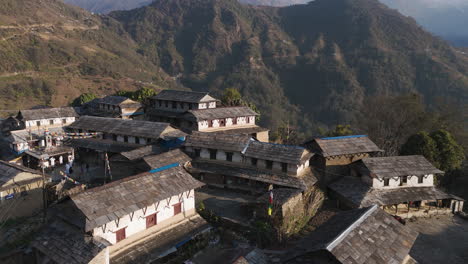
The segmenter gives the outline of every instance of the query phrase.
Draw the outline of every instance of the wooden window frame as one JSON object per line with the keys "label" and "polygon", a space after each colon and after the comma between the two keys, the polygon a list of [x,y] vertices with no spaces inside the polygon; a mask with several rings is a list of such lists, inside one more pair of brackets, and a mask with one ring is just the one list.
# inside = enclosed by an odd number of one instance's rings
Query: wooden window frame
{"label": "wooden window frame", "polygon": [[[173,205],[173,216],[175,216],[182,213],[182,202],[180,202]],[[178,210],[175,209],[179,208],[178,209]]]}

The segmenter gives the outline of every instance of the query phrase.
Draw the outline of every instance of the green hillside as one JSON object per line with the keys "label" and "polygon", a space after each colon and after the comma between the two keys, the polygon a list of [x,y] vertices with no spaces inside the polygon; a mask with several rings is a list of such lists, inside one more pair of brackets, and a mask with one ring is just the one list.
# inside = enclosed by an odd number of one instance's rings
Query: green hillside
{"label": "green hillside", "polygon": [[84,10],[65,5],[60,1],[50,0],[44,1],[22,0],[2,0],[0,4],[0,91],[1,95],[0,100],[1,110],[7,109],[14,110],[19,108],[37,105],[60,105],[67,104],[80,94],[89,91],[99,94],[106,94],[121,89],[135,89],[144,84],[165,84],[165,79],[171,80],[163,73],[159,73],[159,68],[137,53],[137,45],[123,29],[119,23],[111,18],[92,15]]}
{"label": "green hillside", "polygon": [[236,87],[252,101],[258,104],[267,124],[274,126],[289,119],[304,125],[303,116],[327,124],[333,124],[352,121],[366,96],[377,94],[400,94],[415,92],[422,94],[429,105],[438,96],[455,98],[460,103],[467,102],[468,88],[468,58],[456,51],[446,43],[421,29],[412,19],[405,17],[375,0],[317,0],[308,4],[281,8],[245,6],[234,0],[161,0],[136,10],[111,13],[112,17],[120,21],[138,44],[142,53],[171,75],[178,75],[184,84],[197,90],[208,89],[215,92],[228,87]]}

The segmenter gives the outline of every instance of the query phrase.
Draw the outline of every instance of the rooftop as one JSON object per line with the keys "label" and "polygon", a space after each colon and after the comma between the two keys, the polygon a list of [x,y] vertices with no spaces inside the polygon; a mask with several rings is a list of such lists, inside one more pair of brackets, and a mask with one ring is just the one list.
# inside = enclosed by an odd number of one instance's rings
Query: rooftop
{"label": "rooftop", "polygon": [[112,105],[127,105],[129,104],[137,106],[142,106],[142,104],[140,103],[123,96],[106,96],[106,97],[98,99],[98,101],[96,102],[100,103]]}
{"label": "rooftop", "polygon": [[253,180],[281,186],[305,190],[313,186],[318,181],[311,171],[299,177],[295,176],[289,176],[284,174],[271,172],[244,167],[228,164],[223,164],[207,161],[199,162],[195,160],[191,162],[191,165],[187,167],[190,172],[198,172],[219,174]]}
{"label": "rooftop", "polygon": [[380,205],[389,205],[398,204],[411,201],[434,200],[439,199],[460,199],[460,198],[444,192],[434,187],[402,187],[390,189],[375,189],[362,182],[359,178],[348,176],[350,177],[345,177],[331,184],[329,188],[334,191],[347,200],[356,207],[367,207],[375,204]]}
{"label": "rooftop", "polygon": [[188,110],[184,115],[186,119],[195,121],[210,120],[225,118],[234,117],[258,116],[258,114],[254,111],[248,107],[244,106],[238,106],[236,107],[226,107],[214,108],[204,109],[192,110]]}
{"label": "rooftop", "polygon": [[55,118],[75,117],[79,117],[78,108],[70,107],[62,107],[58,108],[44,108],[40,109],[22,110],[18,113],[18,119],[22,120],[23,121],[35,120]]}
{"label": "rooftop", "polygon": [[244,154],[247,157],[249,157],[274,161],[287,163],[294,164],[298,165],[311,158],[313,154],[308,151],[304,148],[297,146],[285,145],[270,143],[262,142],[251,140],[245,149]]}
{"label": "rooftop", "polygon": [[365,208],[352,210],[339,213],[319,227],[309,236],[298,242],[293,251],[288,253],[287,259],[291,259],[303,255],[319,251],[328,251],[340,263],[348,263],[352,264],[365,263],[402,263],[410,251],[418,235],[418,233],[401,224],[391,216],[375,206]]}
{"label": "rooftop", "polygon": [[[35,176],[31,178],[32,177],[28,177],[24,179],[24,180],[29,181],[35,181],[42,180],[42,173],[39,171],[28,168],[27,167],[3,161],[0,160],[0,188],[6,184],[10,184],[19,183],[22,179],[15,178],[18,174],[20,174],[24,172],[34,174]],[[14,182],[13,181],[14,178]]]}
{"label": "rooftop", "polygon": [[54,263],[80,264],[89,262],[108,246],[110,246],[110,243],[102,239],[98,240],[77,230],[74,228],[60,221],[55,221],[40,231],[31,245],[55,262]]}
{"label": "rooftop", "polygon": [[405,156],[383,157],[364,158],[357,164],[362,164],[370,173],[371,177],[376,177],[380,179],[385,178],[413,175],[423,175],[432,174],[443,173],[443,172],[434,167],[429,161],[422,156],[418,155],[414,155],[410,156]]}
{"label": "rooftop", "polygon": [[221,149],[229,151],[243,151],[245,147],[249,142],[252,136],[248,135],[236,134],[212,133],[193,132],[192,134],[187,136],[184,146],[188,147],[201,148],[206,148]]}
{"label": "rooftop", "polygon": [[184,146],[188,147],[201,148],[218,149],[226,151],[233,151],[240,152],[247,157],[294,164],[298,165],[311,158],[313,154],[308,151],[303,147],[262,142],[254,140],[250,135],[244,134],[211,133],[199,132],[195,132],[191,135],[187,136]]}
{"label": "rooftop", "polygon": [[200,187],[204,184],[196,180],[181,167],[177,166],[155,173],[144,173],[113,182],[102,186],[90,189],[71,197],[71,201],[63,209],[61,213],[63,217],[87,232],[95,228],[145,207],[156,203],[162,200],[196,188]]}
{"label": "rooftop", "polygon": [[198,92],[190,91],[170,90],[163,90],[155,96],[151,98],[153,99],[159,100],[178,101],[180,102],[199,103],[217,101],[219,101],[218,100],[210,96],[208,92]]}
{"label": "rooftop", "polygon": [[314,152],[324,157],[337,156],[351,154],[366,153],[379,152],[383,152],[380,148],[365,135],[356,135],[352,136],[333,137],[323,138],[317,138],[305,144]]}
{"label": "rooftop", "polygon": [[[45,126],[44,129],[28,129],[11,131],[7,141],[9,141],[13,143],[21,143],[30,141],[31,139],[34,140],[38,138],[42,138],[44,135],[46,128],[45,130]],[[51,135],[61,135],[65,133],[64,128],[62,127],[50,127],[52,128],[47,128],[47,129]]]}
{"label": "rooftop", "polygon": [[65,143],[75,148],[79,148],[77,147],[99,151],[114,153],[119,153],[123,152],[124,153],[136,150],[136,149],[141,148],[141,145],[114,141],[112,140],[107,140],[91,138],[85,138],[81,139],[71,139]]}
{"label": "rooftop", "polygon": [[178,163],[182,165],[183,165],[188,162],[192,159],[186,154],[179,149],[175,149],[173,150],[172,150],[155,155],[151,155],[143,158],[144,162],[152,169],[160,168],[169,165],[173,163]]}
{"label": "rooftop", "polygon": [[162,148],[160,146],[156,145],[148,145],[146,146],[137,148],[137,149],[119,153],[127,159],[131,161],[137,160],[152,155],[158,154],[163,152]]}
{"label": "rooftop", "polygon": [[156,139],[168,136],[178,137],[185,136],[186,134],[167,123],[144,121],[139,120],[123,119],[110,118],[90,116],[82,116],[81,118],[67,127],[74,129],[81,129],[91,131],[102,132],[112,134],[133,136]]}

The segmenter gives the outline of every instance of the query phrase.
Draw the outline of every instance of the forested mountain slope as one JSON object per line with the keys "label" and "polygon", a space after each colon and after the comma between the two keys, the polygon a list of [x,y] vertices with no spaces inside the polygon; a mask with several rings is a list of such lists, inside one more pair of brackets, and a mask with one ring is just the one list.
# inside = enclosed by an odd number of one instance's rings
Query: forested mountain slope
{"label": "forested mountain slope", "polygon": [[134,89],[143,82],[160,82],[166,75],[158,73],[159,69],[136,52],[138,46],[122,28],[120,23],[109,17],[95,16],[84,10],[66,5],[60,1],[52,0],[1,0],[0,5],[0,94],[0,110],[9,109],[13,110],[36,105],[62,105],[67,104],[81,93],[91,91],[97,94],[103,94],[110,93],[118,89]]}
{"label": "forested mountain slope", "polygon": [[[250,7],[233,0],[158,0],[149,6],[130,11],[110,13],[112,17],[120,21],[140,46],[141,52],[171,75],[178,75],[184,84],[195,89],[208,89],[214,91],[228,87],[235,87],[259,106],[267,123],[275,125],[288,119],[302,120],[299,116],[306,115],[323,123],[347,122],[353,118],[367,95],[380,94],[397,94],[415,92],[424,95],[427,103],[431,103],[437,96],[452,97],[463,103],[467,101],[468,90],[468,61],[466,56],[457,52],[446,43],[421,29],[413,19],[403,16],[375,0],[317,0],[308,4],[282,8],[262,7]],[[292,105],[302,107],[303,113],[294,112]]]}

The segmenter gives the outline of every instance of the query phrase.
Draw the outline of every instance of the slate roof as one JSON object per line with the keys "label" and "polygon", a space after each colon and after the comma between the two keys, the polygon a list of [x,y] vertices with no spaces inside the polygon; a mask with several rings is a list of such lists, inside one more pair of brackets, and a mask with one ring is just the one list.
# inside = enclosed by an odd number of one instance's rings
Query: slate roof
{"label": "slate roof", "polygon": [[211,133],[230,134],[243,134],[250,135],[255,133],[269,131],[269,129],[257,126],[253,126],[249,127],[242,127],[238,128],[234,127],[223,127],[226,129],[221,129],[214,131],[205,131],[202,133]]}
{"label": "slate roof", "polygon": [[168,136],[172,136],[176,137],[181,136],[185,136],[186,134],[179,130],[174,128],[167,123],[144,121],[139,120],[123,119],[110,118],[90,116],[84,116],[67,127],[77,129],[81,129],[112,134],[133,136],[156,139]]}
{"label": "slate roof", "polygon": [[191,91],[169,90],[163,90],[155,96],[151,98],[153,99],[159,100],[176,101],[182,102],[199,103],[216,101],[220,101],[208,95],[208,92],[197,92]]}
{"label": "slate roof", "polygon": [[19,165],[3,161],[0,160],[0,187],[14,178],[19,174],[24,172],[31,173],[37,175],[36,179],[33,181],[41,181],[42,179],[42,173],[39,171],[28,168],[24,166]]}
{"label": "slate roof", "polygon": [[361,163],[370,173],[370,177],[376,177],[380,179],[385,178],[413,175],[423,175],[432,174],[443,173],[443,171],[439,170],[432,165],[427,159],[420,155],[414,155],[410,156],[379,157],[367,158],[362,159],[358,164]]}
{"label": "slate roof", "polygon": [[375,204],[380,205],[391,205],[411,201],[431,200],[442,199],[455,199],[460,200],[462,199],[453,195],[445,193],[442,191],[434,187],[401,187],[389,189],[375,189],[362,182],[358,177],[345,177],[329,185],[330,189],[338,194],[356,207],[367,207]]}
{"label": "slate roof", "polygon": [[142,146],[138,144],[134,144],[119,142],[111,140],[106,140],[91,138],[86,138],[82,139],[71,139],[66,142],[66,144],[71,146],[75,148],[83,148],[90,149],[98,151],[114,153],[128,152],[129,151],[136,150]]}
{"label": "slate roof", "polygon": [[179,149],[175,149],[160,154],[148,156],[143,158],[144,162],[152,169],[160,168],[174,163],[178,163],[182,165],[183,165],[188,162],[192,159],[186,154]]}
{"label": "slate roof", "polygon": [[[23,129],[25,130],[21,130],[11,131],[9,136],[8,136],[7,140],[12,143],[24,143],[30,141],[31,135],[33,139],[34,140],[38,138],[43,138],[44,134],[44,129],[34,129],[28,130],[30,129]],[[50,128],[47,128],[50,134],[61,134],[65,133],[64,127],[54,127]]]}
{"label": "slate roof", "polygon": [[155,263],[158,259],[163,258],[185,243],[195,238],[199,235],[211,229],[211,227],[202,217],[196,214],[189,218],[185,218],[180,224],[175,225],[170,228],[164,229],[156,232],[129,247],[119,251],[116,255],[112,256],[110,263],[114,264],[143,263]]}
{"label": "slate roof", "polygon": [[241,152],[247,157],[288,163],[293,164],[301,164],[314,155],[302,147],[296,146],[283,145],[257,141],[251,138],[251,136],[246,134],[236,134],[214,133],[195,132],[191,135],[187,136],[184,146],[188,147],[201,148],[218,149],[228,151],[234,151]]}
{"label": "slate roof", "polygon": [[216,163],[215,162],[203,161],[202,162],[194,160],[187,168],[189,172],[218,174],[254,180],[291,188],[297,188],[302,190],[306,190],[314,185],[318,181],[311,171],[299,177],[295,176],[287,176],[289,175],[271,173],[261,170],[257,170],[245,167],[241,167],[238,165],[232,165]]}
{"label": "slate roof", "polygon": [[142,106],[142,104],[138,102],[132,100],[126,97],[122,96],[106,96],[106,97],[98,99],[98,103],[113,105],[127,105]]}
{"label": "slate roof", "polygon": [[143,208],[154,204],[165,199],[192,189],[205,185],[195,179],[182,168],[178,166],[154,173],[144,173],[113,182],[99,187],[93,188],[71,197],[71,200],[67,207],[71,207],[68,212],[64,211],[64,217],[87,232],[93,229]]}
{"label": "slate roof", "polygon": [[294,164],[298,165],[309,159],[313,154],[308,151],[303,147],[286,145],[262,142],[251,140],[245,150],[244,154],[245,156],[254,158]]}
{"label": "slate roof", "polygon": [[22,110],[19,112],[17,118],[23,121],[35,120],[55,118],[75,117],[79,117],[79,108],[69,107],[62,107],[60,108],[46,108],[40,109]]}
{"label": "slate roof", "polygon": [[184,144],[185,147],[204,148],[220,149],[228,151],[243,151],[245,147],[250,141],[251,137],[250,135],[236,134],[210,133],[194,132],[190,135],[188,135]]}
{"label": "slate roof", "polygon": [[225,107],[205,109],[192,110],[188,110],[183,116],[188,120],[194,121],[211,120],[224,118],[237,117],[258,116],[258,114],[254,111],[248,107],[244,106],[240,106],[236,107]]}
{"label": "slate roof", "polygon": [[111,244],[103,239],[96,239],[88,235],[81,232],[61,221],[54,221],[45,228],[41,230],[32,243],[32,247],[38,250],[51,259],[55,263],[80,264],[89,262],[103,250]]}
{"label": "slate roof", "polygon": [[132,161],[136,160],[141,159],[150,155],[158,154],[163,152],[162,148],[156,145],[146,145],[148,146],[140,147],[138,148],[133,150],[120,153],[123,156],[129,160]]}
{"label": "slate roof", "polygon": [[306,144],[312,151],[324,157],[337,156],[349,154],[367,153],[378,152],[383,152],[380,148],[365,135],[357,135],[353,136],[336,137],[322,138],[317,138]]}
{"label": "slate roof", "polygon": [[327,251],[333,255],[340,263],[359,264],[366,263],[402,263],[405,258],[409,253],[418,235],[418,233],[403,225],[396,220],[391,216],[376,206],[366,208],[358,209],[342,212],[336,215],[319,227],[309,236],[300,241],[292,252],[285,258],[290,259],[302,255],[323,250]]}

